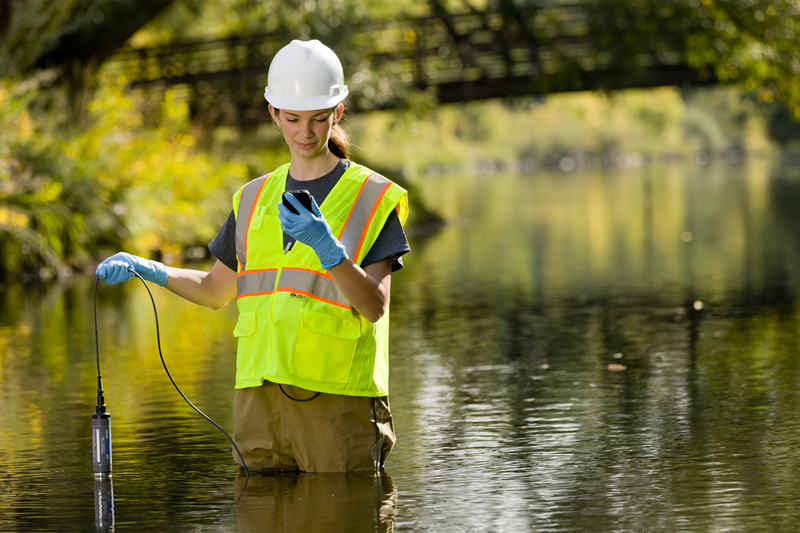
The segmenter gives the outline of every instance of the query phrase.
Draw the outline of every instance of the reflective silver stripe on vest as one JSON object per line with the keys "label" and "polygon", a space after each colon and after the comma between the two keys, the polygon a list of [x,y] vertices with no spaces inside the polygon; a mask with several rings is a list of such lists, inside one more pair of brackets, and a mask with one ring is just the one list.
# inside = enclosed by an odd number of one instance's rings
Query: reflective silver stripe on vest
{"label": "reflective silver stripe on vest", "polygon": [[309,270],[286,268],[282,270],[278,284],[277,290],[291,292],[295,291],[301,294],[305,294],[348,308],[352,307],[332,278],[326,277]]}
{"label": "reflective silver stripe on vest", "polygon": [[260,271],[245,272],[237,276],[237,296],[270,292],[275,290],[277,274],[277,270],[266,270]]}
{"label": "reflective silver stripe on vest", "polygon": [[246,269],[246,259],[245,248],[246,236],[251,213],[257,199],[259,190],[264,181],[270,175],[265,175],[249,183],[244,187],[240,196],[239,205],[236,220],[236,235],[235,239],[236,253],[240,263],[242,272]]}
{"label": "reflective silver stripe on vest", "polygon": [[356,255],[360,241],[369,221],[374,206],[384,189],[391,181],[378,174],[373,172],[367,179],[360,192],[339,239],[344,246],[348,255],[353,261],[357,260]]}
{"label": "reflective silver stripe on vest", "polygon": [[239,274],[237,278],[237,297],[269,293],[277,290],[283,292],[292,292],[318,298],[340,306],[352,309],[350,304],[341,292],[333,279],[309,270],[287,268],[281,271],[280,279],[276,288],[277,270],[250,271]]}

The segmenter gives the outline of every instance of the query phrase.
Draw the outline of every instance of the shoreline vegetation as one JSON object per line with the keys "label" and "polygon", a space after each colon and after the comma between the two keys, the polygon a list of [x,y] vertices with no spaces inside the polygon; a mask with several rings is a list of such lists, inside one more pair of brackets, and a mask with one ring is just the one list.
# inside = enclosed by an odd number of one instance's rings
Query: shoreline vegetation
{"label": "shoreline vegetation", "polygon": [[[67,277],[74,271],[92,272],[98,259],[122,249],[171,264],[205,259],[208,244],[230,211],[231,195],[243,184],[289,160],[286,150],[270,123],[245,131],[228,125],[205,130],[193,123],[189,108],[176,88],[149,93],[127,90],[121,82],[101,73],[83,125],[64,123],[70,104],[65,90],[48,87],[44,77],[15,82],[7,78],[0,81],[0,241],[0,282],[31,281]],[[774,158],[800,151],[790,142],[776,142],[771,136],[771,109],[755,94],[723,86],[685,91],[674,87],[606,93],[573,93],[505,102],[489,101],[444,105],[428,110],[384,111],[350,115],[345,125],[355,142],[354,159],[388,176],[413,191],[409,234],[422,237],[443,225],[435,206],[423,206],[413,192],[419,179],[447,174],[554,171],[559,172],[672,164],[738,163],[750,158]]]}
{"label": "shoreline vegetation", "polygon": [[569,172],[587,170],[634,168],[680,164],[694,164],[702,166],[712,163],[740,164],[750,159],[772,158],[775,154],[771,152],[750,152],[738,149],[729,149],[717,153],[701,150],[696,152],[634,153],[614,153],[606,155],[557,155],[540,161],[532,159],[503,160],[482,160],[462,163],[442,164],[431,163],[419,171],[412,167],[397,168],[393,172],[412,180],[418,177],[434,178],[445,175],[464,175],[487,174],[502,172],[525,173],[539,170]]}

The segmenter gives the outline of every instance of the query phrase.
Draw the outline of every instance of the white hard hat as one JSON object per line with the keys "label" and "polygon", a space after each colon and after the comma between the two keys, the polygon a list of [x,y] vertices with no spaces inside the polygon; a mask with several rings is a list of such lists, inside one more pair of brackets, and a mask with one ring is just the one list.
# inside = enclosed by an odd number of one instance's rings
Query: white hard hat
{"label": "white hard hat", "polygon": [[276,54],[271,63],[268,74],[268,82],[264,94],[266,100],[276,108],[285,110],[306,111],[333,108],[348,96],[348,89],[344,82],[343,68],[336,54],[329,48],[317,40],[306,41],[294,40]]}

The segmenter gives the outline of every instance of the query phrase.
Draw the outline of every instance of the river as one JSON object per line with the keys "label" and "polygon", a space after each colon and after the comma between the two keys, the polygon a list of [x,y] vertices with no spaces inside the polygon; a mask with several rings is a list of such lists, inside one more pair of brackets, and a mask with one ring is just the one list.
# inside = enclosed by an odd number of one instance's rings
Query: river
{"label": "river", "polygon": [[[187,406],[168,380],[159,360],[153,311],[146,291],[137,280],[113,287],[101,284],[98,299],[100,359],[113,435],[113,477],[110,484],[92,480],[90,421],[96,399],[93,278],[77,275],[65,283],[3,286],[0,300],[0,532],[60,531],[291,532],[347,531],[472,532],[710,532],[794,531],[800,518],[800,490],[793,473],[800,470],[800,315],[800,177],[762,160],[745,163],[512,173],[417,178],[422,196],[449,219],[444,231],[413,241],[404,269],[393,275],[391,321],[391,403],[399,439],[383,474],[289,474],[251,477],[243,491],[226,437]],[[173,377],[190,400],[230,431],[235,352],[235,305],[214,311],[188,304],[155,286],[163,353]],[[113,509],[95,503],[113,494]]]}

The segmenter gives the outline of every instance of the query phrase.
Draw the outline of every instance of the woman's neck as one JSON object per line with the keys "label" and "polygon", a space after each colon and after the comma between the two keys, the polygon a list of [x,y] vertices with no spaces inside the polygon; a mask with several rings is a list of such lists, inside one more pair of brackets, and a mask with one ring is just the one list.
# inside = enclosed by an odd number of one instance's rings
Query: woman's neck
{"label": "woman's neck", "polygon": [[322,155],[312,158],[293,158],[290,165],[289,173],[294,180],[299,181],[310,181],[321,177],[327,174],[333,170],[341,159],[329,151],[326,155]]}

